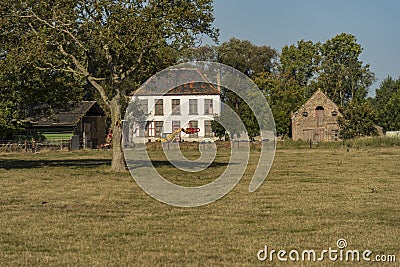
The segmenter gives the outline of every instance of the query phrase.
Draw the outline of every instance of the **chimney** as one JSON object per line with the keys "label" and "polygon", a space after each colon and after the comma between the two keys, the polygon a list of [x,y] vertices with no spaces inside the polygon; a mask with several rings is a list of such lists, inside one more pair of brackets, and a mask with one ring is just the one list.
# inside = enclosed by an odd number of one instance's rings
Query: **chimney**
{"label": "chimney", "polygon": [[220,94],[221,92],[221,85],[220,87],[221,81],[220,71],[218,68],[217,77],[217,89]]}

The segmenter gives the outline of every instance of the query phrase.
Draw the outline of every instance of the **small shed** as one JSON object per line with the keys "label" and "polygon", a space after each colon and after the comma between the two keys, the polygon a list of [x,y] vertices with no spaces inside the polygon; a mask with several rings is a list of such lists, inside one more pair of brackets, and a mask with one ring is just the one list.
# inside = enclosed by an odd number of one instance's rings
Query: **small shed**
{"label": "small shed", "polygon": [[96,101],[83,101],[76,103],[72,103],[68,109],[61,109],[54,112],[54,114],[31,121],[30,122],[30,131],[42,136],[47,140],[71,140],[73,148],[94,148],[105,142],[106,126],[106,117],[104,112]]}
{"label": "small shed", "polygon": [[300,140],[317,142],[324,141],[330,141],[339,140],[339,134],[340,128],[338,122],[338,118],[341,114],[337,105],[331,100],[319,89],[318,89],[304,105],[299,108],[296,112],[292,113],[291,119],[292,123],[292,136],[293,140]]}

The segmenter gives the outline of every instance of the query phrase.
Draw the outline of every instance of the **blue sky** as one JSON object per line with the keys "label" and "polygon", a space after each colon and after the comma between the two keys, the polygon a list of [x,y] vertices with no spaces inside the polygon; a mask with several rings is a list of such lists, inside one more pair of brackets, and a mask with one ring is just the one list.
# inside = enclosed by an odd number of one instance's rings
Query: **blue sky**
{"label": "blue sky", "polygon": [[384,78],[389,75],[397,79],[400,75],[400,0],[298,0],[214,0],[215,26],[220,29],[220,42],[228,41],[232,37],[244,40],[248,40],[257,45],[267,45],[279,51],[285,45],[296,44],[300,39],[324,42],[343,32],[355,35],[358,43],[365,49],[359,58],[364,62],[370,64],[371,70],[375,73],[378,80],[370,89],[370,95],[374,95],[375,90]]}

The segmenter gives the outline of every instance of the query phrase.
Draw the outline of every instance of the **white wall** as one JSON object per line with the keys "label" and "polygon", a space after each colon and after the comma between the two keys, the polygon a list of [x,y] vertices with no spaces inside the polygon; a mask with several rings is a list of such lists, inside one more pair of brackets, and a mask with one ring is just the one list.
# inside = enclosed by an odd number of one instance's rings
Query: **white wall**
{"label": "white wall", "polygon": [[[214,115],[219,115],[221,111],[220,95],[166,95],[162,96],[138,96],[139,99],[148,99],[148,111],[149,115],[146,121],[163,121],[163,133],[167,134],[172,132],[172,121],[180,121],[180,127],[186,128],[189,127],[188,123],[192,120],[198,120],[198,127],[200,130],[198,137],[196,141],[203,139],[205,134],[204,123],[205,120],[213,120]],[[189,115],[189,99],[197,99],[198,113],[197,115]],[[204,99],[213,99],[213,114],[204,114]],[[180,99],[180,115],[172,115],[172,99]],[[155,104],[157,99],[163,99],[163,115],[155,115]],[[181,132],[181,140],[194,141],[193,137],[189,140],[189,135]],[[157,138],[151,138],[153,140]]]}
{"label": "white wall", "polygon": [[387,131],[386,134],[387,137],[399,137],[400,139],[400,131]]}

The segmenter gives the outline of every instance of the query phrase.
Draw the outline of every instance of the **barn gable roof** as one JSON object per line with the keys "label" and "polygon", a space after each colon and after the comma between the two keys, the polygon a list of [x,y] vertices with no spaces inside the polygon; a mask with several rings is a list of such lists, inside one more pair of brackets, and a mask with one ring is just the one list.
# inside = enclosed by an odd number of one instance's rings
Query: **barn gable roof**
{"label": "barn gable roof", "polygon": [[339,109],[337,105],[319,89],[306,101],[306,103],[301,106],[298,110],[293,113],[293,116],[297,116],[296,115],[307,107],[312,106],[318,106],[321,104],[317,104],[324,102],[329,104],[329,106],[331,106],[335,107],[336,111],[340,114]]}
{"label": "barn gable roof", "polygon": [[332,105],[337,106],[334,102],[321,91],[321,89],[318,89],[309,99],[304,105],[305,106],[312,105],[313,102],[317,100],[322,98],[323,99],[327,101]]}

